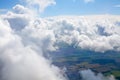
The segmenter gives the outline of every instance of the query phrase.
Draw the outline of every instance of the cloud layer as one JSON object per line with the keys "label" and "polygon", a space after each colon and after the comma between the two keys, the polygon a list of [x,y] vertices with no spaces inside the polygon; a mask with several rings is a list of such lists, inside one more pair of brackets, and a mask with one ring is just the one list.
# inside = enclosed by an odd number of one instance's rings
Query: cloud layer
{"label": "cloud layer", "polygon": [[[39,19],[35,20],[29,24],[29,26],[22,30],[22,33],[25,34],[28,32],[32,32],[27,35],[27,36],[33,38],[37,40],[42,39],[38,37],[40,37],[40,34],[44,34],[44,31],[47,37],[49,37],[51,44],[49,44],[49,50],[50,48],[54,50],[59,46],[56,45],[55,47],[55,43],[64,42],[68,44],[69,45],[73,45],[82,49],[92,50],[98,52],[104,52],[109,50],[120,51],[120,32],[119,34],[120,28],[120,24],[119,16],[105,15],[101,15],[103,16],[74,16],[70,17],[62,16],[49,18]],[[43,37],[42,35],[41,37]],[[42,43],[41,45],[43,45]],[[47,43],[46,45],[48,45]]]}
{"label": "cloud layer", "polygon": [[51,22],[51,26],[49,23],[49,29],[52,29],[57,37],[58,38],[56,38],[58,42],[60,41],[64,41],[64,42],[69,44],[73,44],[77,47],[79,47],[83,49],[87,49],[92,50],[99,52],[103,52],[109,50],[111,50],[120,51],[120,46],[119,42],[120,40],[120,35],[119,30],[120,32],[120,28],[119,21],[120,23],[119,16],[106,15],[102,15],[100,16],[78,16],[68,17],[62,16],[64,17],[60,17],[48,18],[49,22]]}
{"label": "cloud layer", "polygon": [[[7,20],[10,25],[10,26],[16,33],[22,37],[24,44],[29,44],[27,43],[33,44],[37,47],[42,46],[43,48],[45,45],[47,50],[55,50],[60,47],[56,45],[56,43],[59,44],[59,42],[64,42],[68,44],[68,45],[72,45],[71,44],[82,49],[93,50],[91,51],[101,52],[110,51],[108,50],[120,51],[120,28],[120,16],[111,15],[107,15],[89,16],[60,16],[45,18],[35,18],[35,16],[30,16],[35,14],[33,12],[28,9],[20,5],[16,5],[13,9],[13,12],[9,12],[5,15],[2,17],[6,20]],[[42,40],[42,43],[38,43],[41,42]]]}

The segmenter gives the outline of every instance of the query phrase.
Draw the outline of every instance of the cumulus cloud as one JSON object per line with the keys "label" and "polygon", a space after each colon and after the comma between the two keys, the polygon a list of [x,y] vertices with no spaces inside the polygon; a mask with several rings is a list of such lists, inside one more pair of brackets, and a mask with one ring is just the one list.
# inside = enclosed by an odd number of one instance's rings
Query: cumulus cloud
{"label": "cumulus cloud", "polygon": [[[28,26],[28,24],[32,19],[34,16],[34,12],[29,9],[24,7],[24,6],[17,4],[17,5],[13,7],[13,11],[8,11],[6,15],[4,15],[4,19],[8,20],[9,23],[11,28],[15,30],[19,30],[23,29],[27,24]],[[31,17],[31,15],[32,15],[32,16]]]}
{"label": "cumulus cloud", "polygon": [[83,49],[87,49],[92,50],[98,52],[104,52],[110,50],[120,51],[119,50],[120,32],[119,34],[120,29],[119,25],[116,24],[116,22],[119,22],[119,16],[106,15],[102,15],[100,16],[76,16],[68,17],[63,16],[51,18],[47,18],[48,21],[45,23],[49,23],[49,24],[46,28],[54,31],[54,33],[56,36],[56,41],[60,42],[60,41],[70,44],[68,45],[75,44],[76,47],[79,47]]}
{"label": "cumulus cloud", "polygon": [[100,73],[96,74],[90,70],[89,69],[87,70],[80,71],[80,74],[82,78],[82,80],[117,80],[113,77],[115,76],[109,75],[111,76],[105,76],[107,77],[104,76]]}
{"label": "cumulus cloud", "polygon": [[[120,24],[119,26],[120,20],[120,16],[108,15],[89,16],[63,16],[44,18],[37,18],[34,16],[30,16],[35,14],[33,13],[32,12],[32,11],[25,7],[20,5],[16,5],[13,9],[13,11],[8,13],[2,17],[9,22],[11,28],[19,35],[24,39],[23,41],[25,45],[27,44],[31,44],[35,46],[33,47],[39,50],[39,47],[45,49],[44,51],[49,50],[55,50],[59,48],[60,47],[56,45],[56,43],[63,42],[67,43],[69,45],[73,44],[77,47],[84,49],[92,50],[98,52],[104,52],[109,50],[120,51],[120,32],[119,34],[120,28]],[[47,48],[44,48],[45,47]]]}
{"label": "cumulus cloud", "polygon": [[[13,11],[10,11],[6,14],[0,16],[0,26],[1,24],[0,33],[0,43],[1,41],[0,48],[0,80],[49,80],[47,79],[54,80],[66,80],[66,79],[63,75],[63,71],[61,70],[57,67],[50,63],[52,62],[50,61],[44,57],[44,51],[49,49],[52,50],[53,50],[53,45],[55,40],[54,37],[52,30],[46,30],[42,31],[42,29],[37,29],[37,26],[41,26],[41,21],[40,23],[39,19],[36,19],[33,14],[30,13],[31,11],[23,6],[19,5],[15,5],[17,6],[13,7]],[[43,24],[45,24],[44,22]]]}
{"label": "cumulus cloud", "polygon": [[30,13],[33,17],[33,11],[21,5],[18,4],[13,7],[13,12],[17,14],[29,14],[30,16]]}
{"label": "cumulus cloud", "polygon": [[[4,16],[3,16],[5,20],[7,20],[9,23],[11,28],[20,35],[24,40],[23,41],[26,46],[26,44],[30,44],[34,45],[34,48],[39,50],[39,47],[44,49],[44,51],[49,50],[55,50],[59,48],[60,47],[56,45],[56,43],[63,42],[67,43],[69,45],[74,44],[76,48],[77,47],[78,47],[82,49],[86,49],[98,52],[104,52],[109,50],[120,51],[120,32],[119,34],[120,28],[120,24],[119,26],[120,20],[120,16],[108,15],[89,16],[63,16],[44,18],[35,18],[35,16],[31,16],[33,12],[23,6],[19,5],[17,5],[13,8],[13,12],[9,12]],[[47,48],[44,48],[45,47]]]}
{"label": "cumulus cloud", "polygon": [[1,76],[0,80],[49,80],[47,79],[54,80],[65,80],[65,78],[60,74],[61,72],[59,68],[53,65],[45,58],[43,56],[41,53],[42,53],[42,51],[38,53],[33,49],[30,46],[32,45],[24,45],[22,41],[22,37],[16,34],[14,30],[10,27],[9,22],[8,22],[5,20],[0,19],[1,28],[0,29],[0,42],[1,40],[0,49],[0,61],[1,61],[0,65],[2,65],[1,69],[0,70]]}

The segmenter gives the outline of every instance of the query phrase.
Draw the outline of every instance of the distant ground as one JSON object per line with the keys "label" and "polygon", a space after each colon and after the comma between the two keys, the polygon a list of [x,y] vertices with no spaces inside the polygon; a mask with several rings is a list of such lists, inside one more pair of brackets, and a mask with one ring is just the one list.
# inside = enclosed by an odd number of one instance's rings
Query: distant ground
{"label": "distant ground", "polygon": [[81,70],[90,69],[95,72],[98,73],[102,73],[106,76],[111,75],[111,74],[115,76],[116,78],[116,79],[120,80],[120,53],[118,52],[112,51],[108,51],[104,53],[100,53],[92,51],[84,50],[79,49],[81,48],[75,48],[72,46],[65,45],[61,47],[60,48],[58,51],[54,52],[52,52],[51,57],[52,55],[53,63],[54,64],[60,67],[61,68],[66,67],[67,69],[66,73],[70,80],[80,80],[81,77],[80,76],[79,71]]}

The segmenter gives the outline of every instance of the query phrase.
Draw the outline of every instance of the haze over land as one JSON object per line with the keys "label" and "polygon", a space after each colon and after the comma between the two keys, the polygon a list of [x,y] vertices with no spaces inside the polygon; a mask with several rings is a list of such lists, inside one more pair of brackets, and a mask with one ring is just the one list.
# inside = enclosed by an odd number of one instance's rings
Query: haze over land
{"label": "haze over land", "polygon": [[[11,10],[7,10],[7,12],[3,14],[0,15],[0,27],[1,25],[0,32],[0,80],[69,80],[69,79],[66,75],[65,70],[60,68],[52,63],[51,56],[48,55],[49,52],[53,52],[59,50],[60,46],[64,46],[64,44],[71,46],[72,44],[73,48],[78,48],[82,50],[88,50],[96,52],[103,53],[107,51],[114,51],[119,53],[120,51],[120,16],[118,15],[98,15],[76,16],[63,16],[47,17],[43,18],[39,17],[39,13],[40,14],[49,6],[54,5],[57,3],[53,0],[33,0],[33,2],[30,1],[32,0],[25,0],[25,5],[16,4]],[[112,75],[107,77],[99,73],[96,76],[95,73],[88,69],[88,70],[79,71],[82,78],[82,80],[115,80],[114,76]],[[84,0],[88,2],[90,1],[88,0]]]}

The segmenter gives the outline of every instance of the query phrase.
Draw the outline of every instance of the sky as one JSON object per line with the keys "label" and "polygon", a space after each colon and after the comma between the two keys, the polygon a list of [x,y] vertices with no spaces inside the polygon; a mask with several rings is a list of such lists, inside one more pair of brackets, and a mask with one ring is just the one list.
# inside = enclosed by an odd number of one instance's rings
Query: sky
{"label": "sky", "polygon": [[[119,15],[120,13],[120,0],[55,0],[56,4],[51,6],[47,7],[44,12],[41,13],[41,16],[45,17],[48,16],[52,16],[67,15],[93,15],[104,14],[108,14]],[[3,12],[5,8],[6,9],[11,9],[14,5],[18,4],[22,4],[23,6],[23,3],[19,0],[0,0],[0,11]]]}

